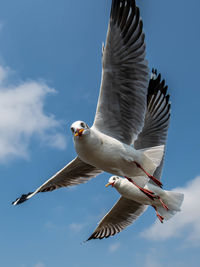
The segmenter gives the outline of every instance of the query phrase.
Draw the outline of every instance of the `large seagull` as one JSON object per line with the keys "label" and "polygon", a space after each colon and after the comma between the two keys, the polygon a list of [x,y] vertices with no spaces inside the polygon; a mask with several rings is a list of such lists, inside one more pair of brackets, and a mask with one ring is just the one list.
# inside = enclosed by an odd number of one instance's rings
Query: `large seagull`
{"label": "large seagull", "polygon": [[[163,113],[168,105],[168,99],[163,84],[161,89],[156,91],[156,98],[153,104],[154,111],[152,115],[147,108],[149,77],[149,71],[147,62],[145,59],[145,46],[143,28],[143,24],[137,7],[134,0],[112,0],[112,3],[107,35],[106,44],[103,48],[102,67],[102,78],[100,91],[94,123],[91,129],[84,121],[76,121],[70,126],[74,137],[74,144],[78,156],[62,169],[33,192],[25,194],[12,203],[15,205],[20,204],[29,199],[39,192],[45,192],[54,190],[60,188],[83,183],[104,171],[116,175],[123,176],[132,181],[147,196],[151,197],[151,192],[144,187],[149,180],[162,187],[162,182],[153,175],[162,162],[164,152],[165,138],[164,134],[168,126],[169,113]],[[154,72],[153,76],[153,80],[158,78]],[[135,208],[141,210],[141,206],[139,205]]]}

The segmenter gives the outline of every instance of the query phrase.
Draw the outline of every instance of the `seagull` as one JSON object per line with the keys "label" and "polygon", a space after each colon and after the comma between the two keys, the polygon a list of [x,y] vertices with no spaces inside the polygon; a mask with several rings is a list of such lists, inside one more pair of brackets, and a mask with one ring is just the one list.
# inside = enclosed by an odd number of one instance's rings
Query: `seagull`
{"label": "seagull", "polygon": [[163,223],[163,219],[168,220],[179,211],[182,204],[184,198],[184,194],[171,191],[167,191],[151,183],[146,183],[145,188],[151,192],[152,196],[152,198],[150,198],[146,195],[141,192],[137,186],[135,186],[133,182],[122,178],[117,176],[112,176],[109,180],[108,184],[106,184],[106,187],[110,186],[110,185],[116,189],[123,197],[137,202],[144,205],[150,205],[155,209],[156,213],[157,216],[161,223]]}
{"label": "seagull", "polygon": [[[143,29],[143,25],[140,15],[139,9],[136,5],[134,0],[112,0],[110,17],[107,34],[106,44],[102,51],[102,79],[96,113],[92,127],[89,127],[84,121],[76,121],[71,126],[77,157],[68,164],[33,192],[23,195],[11,204],[16,205],[20,204],[29,199],[39,192],[45,192],[54,190],[60,188],[83,183],[96,176],[104,171],[114,175],[123,176],[134,181],[135,185],[145,194],[151,196],[148,190],[144,188],[145,184],[150,180],[161,187],[162,183],[154,174],[156,170],[161,163],[163,157],[165,146],[164,142],[159,143],[154,141],[158,136],[151,137],[151,134],[154,130],[154,114],[148,118],[147,105],[148,95],[149,73],[148,64],[145,58],[145,46]],[[157,102],[163,104],[159,97],[154,104],[162,114],[162,107],[157,106]],[[156,110],[154,110],[161,125],[166,127]],[[156,135],[161,135],[157,131]],[[160,95],[164,94],[159,91]]]}
{"label": "seagull", "polygon": [[152,198],[150,198],[139,190],[137,186],[135,186],[133,182],[122,178],[117,176],[112,176],[109,180],[108,184],[106,184],[106,187],[110,186],[110,185],[116,189],[123,197],[137,202],[144,205],[150,205],[155,209],[156,213],[156,215],[162,224],[164,219],[167,220],[171,219],[177,212],[182,210],[180,208],[184,199],[184,194],[171,191],[167,191],[151,183],[146,183],[145,188],[151,192],[152,196]]}
{"label": "seagull", "polygon": [[[170,216],[176,212],[169,210],[171,211],[165,212],[172,206],[168,206],[162,201],[166,198],[161,197],[160,193],[164,191],[151,180],[144,186],[146,193],[136,186],[133,179],[123,179],[123,182],[126,186],[130,187],[131,197],[127,197],[127,192],[123,193],[119,188],[119,193],[122,195],[117,202],[99,223],[97,227],[91,236],[86,240],[107,238],[120,232],[128,226],[129,226],[146,211],[147,207],[153,203],[154,208],[159,219],[161,221],[170,217]],[[168,88],[165,84],[165,81],[161,79],[161,74],[157,75],[157,70],[153,69],[150,81],[149,82],[147,100],[147,107],[144,126],[142,130],[134,144],[137,149],[143,149],[150,146],[150,144],[155,146],[159,145],[166,144],[167,135],[169,126],[171,110],[171,104],[169,100],[170,95],[166,93]],[[154,173],[154,174],[159,180],[162,175],[162,171],[164,160],[164,155],[160,164]],[[115,179],[122,179],[114,176],[109,179],[109,184],[116,186],[117,191],[117,182],[115,185]],[[159,210],[155,204],[156,196],[158,198]],[[146,201],[139,201],[135,193],[136,191],[138,196],[139,195],[141,199]]]}
{"label": "seagull", "polygon": [[[131,182],[126,179],[116,176],[112,176],[109,180],[108,184],[106,184],[106,187],[111,186],[115,188],[122,196],[112,209],[100,222],[97,228],[87,241],[93,239],[107,237],[109,236],[108,225],[113,226],[114,231],[120,227],[117,223],[117,219],[119,223],[122,216],[126,217],[126,222],[123,223],[124,227],[129,224],[135,219],[136,219],[142,210],[145,210],[148,205],[152,206],[155,210],[157,216],[161,223],[163,223],[163,219],[168,220],[174,216],[180,209],[184,198],[184,194],[171,191],[167,191],[162,189],[156,185],[149,183],[146,184],[145,187],[148,191],[151,191],[152,197],[151,199],[146,195],[141,192],[138,187],[133,184],[132,180]],[[127,215],[131,210],[135,209],[135,203],[141,204],[141,209],[136,212],[128,217]],[[126,203],[126,205],[123,204]]]}

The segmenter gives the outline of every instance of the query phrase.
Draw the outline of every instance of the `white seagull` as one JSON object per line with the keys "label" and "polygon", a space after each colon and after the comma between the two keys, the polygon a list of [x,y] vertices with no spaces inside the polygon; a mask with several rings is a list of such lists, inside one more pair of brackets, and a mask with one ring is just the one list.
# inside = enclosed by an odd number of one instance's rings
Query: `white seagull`
{"label": "white seagull", "polygon": [[[98,238],[109,237],[104,234],[109,232],[107,231],[108,223],[108,217],[110,225],[114,225],[114,229],[119,227],[116,223],[116,219],[120,218],[124,215],[126,217],[126,223],[129,224],[134,219],[130,213],[130,217],[127,217],[127,213],[132,209],[131,204],[135,209],[135,204],[136,202],[142,206],[145,209],[147,205],[152,206],[155,210],[157,216],[161,223],[163,223],[163,219],[168,220],[173,216],[179,211],[182,204],[184,198],[184,194],[176,192],[171,191],[167,191],[162,189],[156,185],[152,184],[151,182],[146,184],[144,188],[151,192],[152,196],[151,198],[145,194],[136,186],[135,186],[133,180],[129,181],[126,179],[121,178],[117,176],[112,176],[109,180],[108,184],[106,184],[106,187],[111,186],[115,188],[122,196],[112,210],[102,219],[97,228],[88,240]],[[122,208],[122,203],[126,203],[126,207]],[[137,217],[138,213],[135,213],[135,220]]]}
{"label": "white seagull", "polygon": [[116,189],[124,198],[128,199],[133,200],[143,205],[150,205],[155,209],[156,213],[157,216],[161,223],[163,223],[163,219],[168,220],[179,211],[182,204],[184,198],[184,194],[171,191],[167,191],[151,183],[147,183],[145,186],[146,189],[151,192],[152,196],[151,198],[140,191],[138,187],[134,185],[134,182],[130,181],[127,180],[117,176],[112,176],[109,180],[108,184],[106,184],[106,187],[110,186],[110,185]]}
{"label": "white seagull", "polygon": [[[139,12],[134,0],[113,0],[112,4],[105,48],[103,46],[102,68],[102,79],[99,98],[93,126],[90,128],[84,121],[78,121],[72,124],[71,129],[74,136],[74,144],[78,157],[77,157],[32,193],[25,194],[12,203],[15,205],[19,204],[29,199],[37,193],[42,192],[51,191],[58,188],[79,184],[84,182],[104,171],[108,172],[112,174],[126,177],[133,180],[138,188],[146,194],[151,194],[143,187],[150,179],[160,186],[163,184],[153,175],[155,171],[160,164],[164,153],[164,142],[154,142],[154,139],[161,133],[157,132],[155,137],[153,134],[154,130],[154,114],[152,118],[147,111],[147,95],[149,79],[149,73],[147,61],[145,59],[145,48],[143,28],[143,24]],[[166,125],[159,116],[162,111],[162,107],[158,105],[155,114],[159,108],[157,119],[163,128],[166,129]],[[164,103],[158,98],[155,105]]]}

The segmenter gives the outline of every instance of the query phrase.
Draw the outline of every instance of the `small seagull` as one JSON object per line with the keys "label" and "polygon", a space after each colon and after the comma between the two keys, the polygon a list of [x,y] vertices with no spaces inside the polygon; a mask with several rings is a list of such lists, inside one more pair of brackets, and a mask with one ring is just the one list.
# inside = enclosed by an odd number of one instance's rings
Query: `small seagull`
{"label": "small seagull", "polygon": [[[94,239],[101,239],[109,236],[119,232],[129,225],[140,216],[141,213],[146,209],[148,205],[152,206],[155,210],[157,216],[161,223],[163,223],[163,220],[169,220],[173,216],[179,211],[182,204],[184,198],[184,194],[171,191],[167,191],[162,189],[156,185],[151,183],[147,183],[144,188],[150,192],[152,196],[152,198],[144,194],[140,190],[137,186],[134,185],[134,182],[128,180],[117,176],[112,176],[109,180],[108,184],[106,184],[106,187],[111,186],[115,188],[122,196],[118,202],[115,205],[106,215],[100,222],[93,234],[89,237],[87,241]],[[136,203],[140,204],[141,208],[136,210],[137,205]],[[136,212],[132,213],[135,208]],[[123,217],[123,223],[121,222]]]}
{"label": "small seagull", "polygon": [[[149,73],[148,64],[145,58],[145,46],[143,28],[143,24],[140,16],[139,9],[136,5],[134,0],[112,0],[110,18],[107,35],[106,44],[102,51],[103,55],[102,60],[102,79],[98,104],[93,126],[90,128],[84,121],[77,121],[71,125],[71,130],[74,137],[74,144],[78,156],[61,170],[33,192],[24,194],[13,202],[13,205],[18,205],[29,199],[39,192],[45,192],[54,190],[58,188],[84,183],[104,171],[116,175],[125,177],[129,180],[131,179],[145,195],[152,196],[144,187],[150,180],[161,187],[162,183],[156,175],[156,171],[162,162],[164,151],[169,118],[169,96],[166,96],[166,88],[163,81],[160,84],[160,78],[154,70],[153,75],[149,83]],[[152,84],[156,85],[154,88]]]}

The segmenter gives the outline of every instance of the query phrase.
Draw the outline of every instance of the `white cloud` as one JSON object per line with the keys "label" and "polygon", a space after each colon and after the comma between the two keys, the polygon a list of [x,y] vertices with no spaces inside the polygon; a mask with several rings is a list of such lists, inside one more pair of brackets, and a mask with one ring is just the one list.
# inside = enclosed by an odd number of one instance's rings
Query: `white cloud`
{"label": "white cloud", "polygon": [[117,251],[120,247],[120,243],[118,242],[114,243],[109,246],[109,252],[113,253]]}
{"label": "white cloud", "polygon": [[199,244],[200,238],[200,207],[199,203],[200,181],[200,175],[187,184],[185,187],[179,188],[172,190],[184,193],[184,201],[182,207],[181,206],[182,211],[178,213],[170,220],[166,222],[162,225],[157,221],[149,228],[145,230],[142,234],[142,236],[148,239],[158,241],[169,239],[169,238],[180,237],[188,241],[192,241],[193,245],[196,240],[196,244]]}
{"label": "white cloud", "polygon": [[0,162],[2,162],[9,158],[14,156],[27,157],[30,141],[32,137],[37,137],[43,144],[60,149],[64,149],[66,146],[66,138],[59,131],[62,122],[56,120],[52,114],[46,114],[44,110],[44,103],[45,97],[49,94],[55,93],[55,90],[48,87],[44,82],[32,81],[22,81],[16,85],[10,84],[9,77],[11,71],[7,68],[0,66],[0,149]]}

